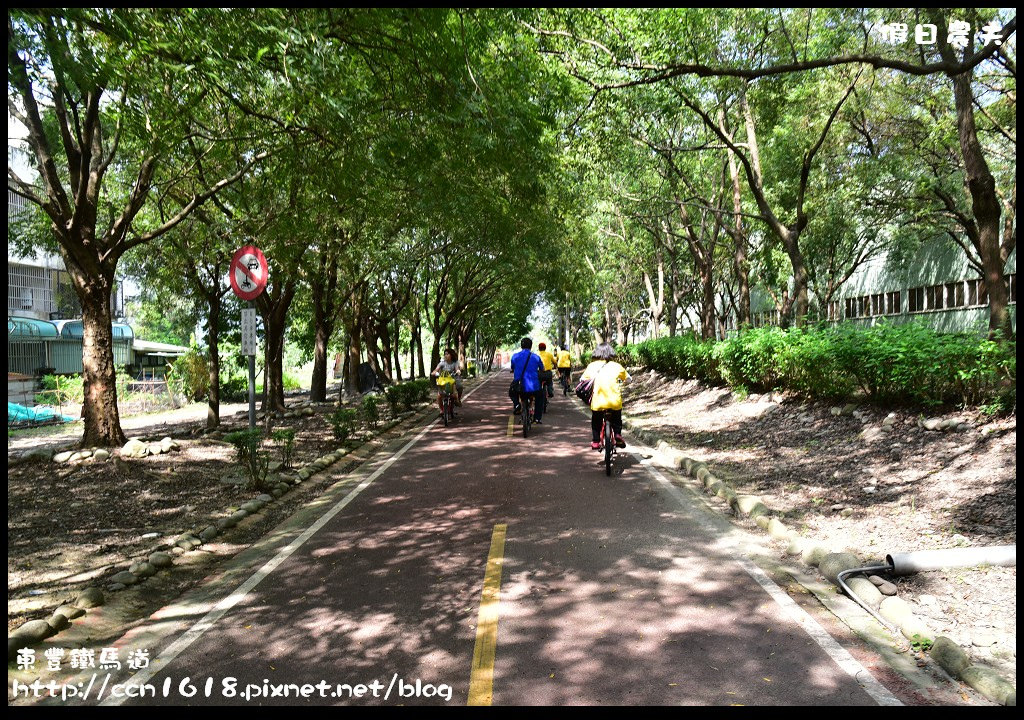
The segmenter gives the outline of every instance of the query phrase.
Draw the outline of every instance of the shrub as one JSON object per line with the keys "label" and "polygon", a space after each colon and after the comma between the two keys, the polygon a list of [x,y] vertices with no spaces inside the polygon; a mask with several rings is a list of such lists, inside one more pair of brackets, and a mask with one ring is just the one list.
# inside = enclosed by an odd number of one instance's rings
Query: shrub
{"label": "shrub", "polygon": [[368,394],[363,399],[360,410],[363,421],[372,428],[376,427],[380,419],[379,404],[380,401],[378,396],[374,394]]}
{"label": "shrub", "polygon": [[235,446],[238,457],[249,478],[252,487],[261,491],[266,490],[266,482],[269,459],[268,454],[262,451],[262,431],[256,428],[231,432],[225,436],[225,440]]}
{"label": "shrub", "polygon": [[277,442],[281,443],[281,456],[284,467],[289,467],[294,448],[295,430],[290,428],[287,428],[275,431],[271,434],[271,439]]}
{"label": "shrub", "polygon": [[332,427],[335,438],[341,442],[345,442],[352,434],[355,428],[358,416],[356,410],[348,408],[339,408],[329,416],[329,421]]}

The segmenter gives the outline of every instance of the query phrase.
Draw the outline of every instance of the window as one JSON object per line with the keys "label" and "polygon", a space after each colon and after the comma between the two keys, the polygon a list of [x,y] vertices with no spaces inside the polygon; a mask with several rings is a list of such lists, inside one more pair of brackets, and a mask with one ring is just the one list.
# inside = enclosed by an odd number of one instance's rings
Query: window
{"label": "window", "polygon": [[920,312],[924,310],[924,295],[925,289],[922,287],[910,289],[908,292],[908,312]]}
{"label": "window", "polygon": [[871,296],[871,315],[876,316],[881,315],[885,313],[884,304],[884,294],[876,294]]}
{"label": "window", "polygon": [[901,293],[898,291],[887,293],[886,300],[886,314],[898,314],[902,312],[901,301]]}
{"label": "window", "polygon": [[927,287],[925,293],[926,305],[926,309],[931,310],[937,310],[942,309],[944,305],[943,301],[944,287],[943,285],[935,285]]}
{"label": "window", "polygon": [[1008,296],[1008,302],[1016,302],[1016,274],[1012,273],[1007,276]]}
{"label": "window", "polygon": [[964,296],[964,286],[963,282],[955,282],[945,284],[946,294],[946,307],[961,307],[965,305]]}

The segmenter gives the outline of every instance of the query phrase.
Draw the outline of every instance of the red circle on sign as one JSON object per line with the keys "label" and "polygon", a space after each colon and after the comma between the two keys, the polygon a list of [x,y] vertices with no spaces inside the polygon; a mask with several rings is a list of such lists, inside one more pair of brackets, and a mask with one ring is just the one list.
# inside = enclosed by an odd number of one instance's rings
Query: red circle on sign
{"label": "red circle on sign", "polygon": [[254,246],[243,246],[235,252],[230,263],[229,274],[230,283],[233,291],[242,300],[251,301],[260,295],[266,287],[268,279],[268,263],[263,253]]}

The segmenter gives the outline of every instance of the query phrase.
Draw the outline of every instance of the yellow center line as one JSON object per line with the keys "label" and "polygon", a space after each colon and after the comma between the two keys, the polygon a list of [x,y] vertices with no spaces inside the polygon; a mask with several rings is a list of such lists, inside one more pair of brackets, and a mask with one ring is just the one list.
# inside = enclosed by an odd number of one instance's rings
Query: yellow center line
{"label": "yellow center line", "polygon": [[507,524],[498,524],[494,527],[485,575],[477,626],[477,633],[472,664],[471,677],[467,705],[474,706],[490,706],[492,702],[494,661],[496,651],[499,599],[504,548]]}
{"label": "yellow center line", "polygon": [[507,428],[507,432],[506,436],[511,437],[514,433],[514,425],[515,415],[509,416],[509,420]]}

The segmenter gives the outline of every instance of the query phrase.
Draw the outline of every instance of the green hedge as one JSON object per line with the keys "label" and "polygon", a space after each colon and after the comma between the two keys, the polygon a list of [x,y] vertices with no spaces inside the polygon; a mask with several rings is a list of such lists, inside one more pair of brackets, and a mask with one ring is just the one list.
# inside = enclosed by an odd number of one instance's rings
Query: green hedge
{"label": "green hedge", "polygon": [[751,329],[722,342],[702,341],[691,335],[651,340],[619,350],[619,356],[666,374],[759,391],[790,390],[806,396],[827,399],[844,399],[859,391],[875,402],[933,406],[956,402],[968,405],[1014,407],[1016,390],[1015,341],[992,341],[969,333],[941,333],[918,323],[895,325],[881,323],[872,327],[845,325],[837,327],[784,329],[773,327]]}

